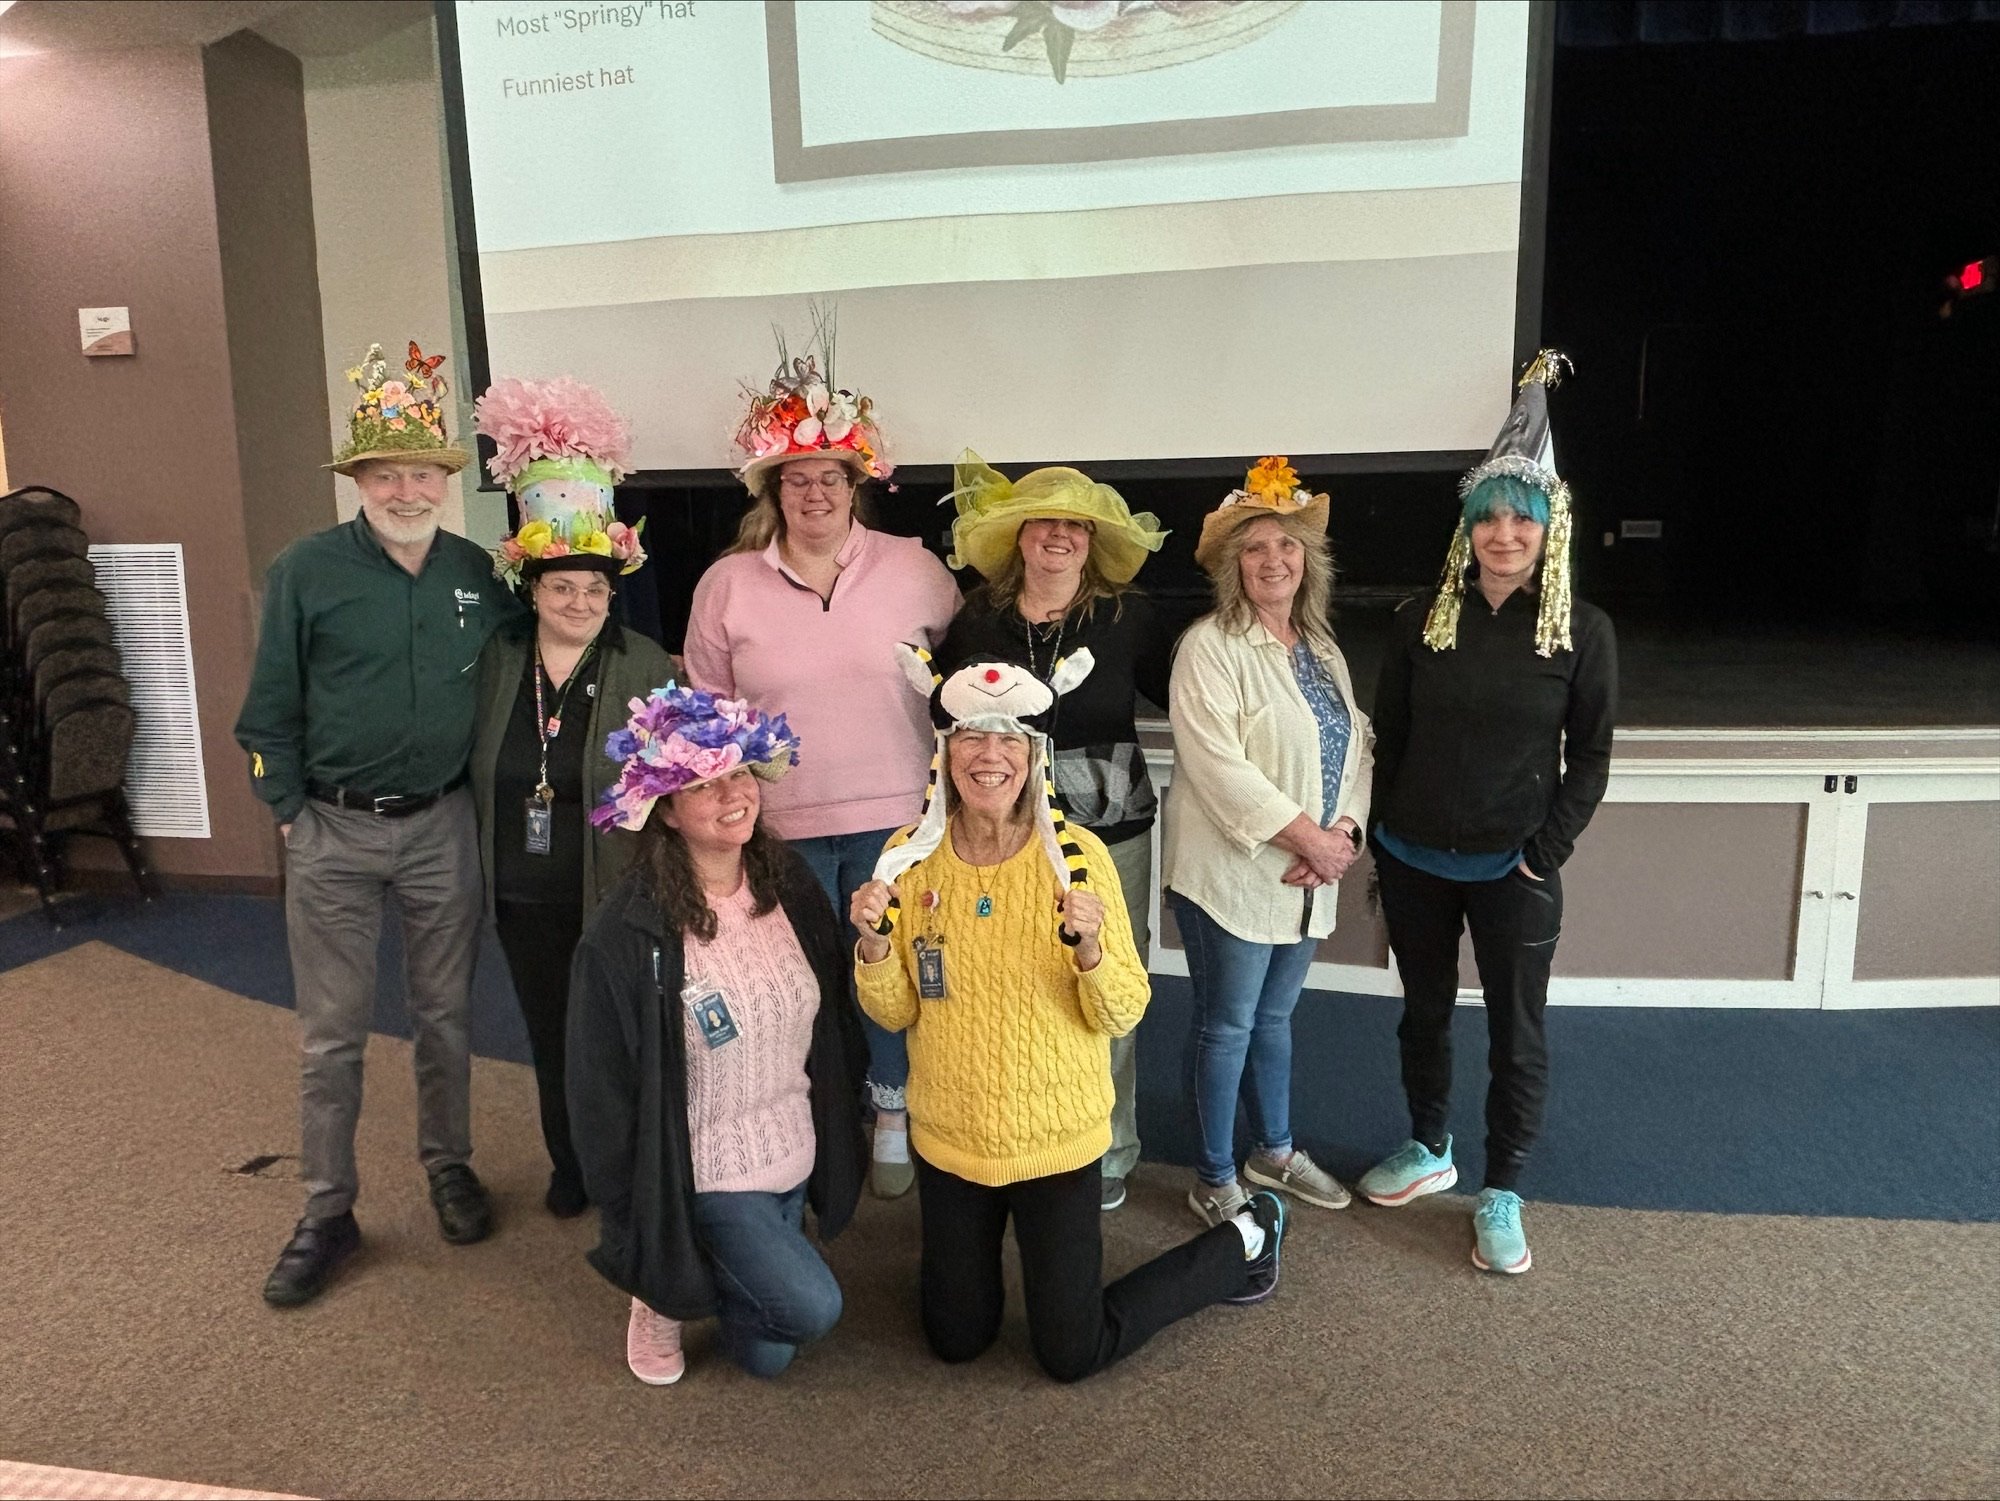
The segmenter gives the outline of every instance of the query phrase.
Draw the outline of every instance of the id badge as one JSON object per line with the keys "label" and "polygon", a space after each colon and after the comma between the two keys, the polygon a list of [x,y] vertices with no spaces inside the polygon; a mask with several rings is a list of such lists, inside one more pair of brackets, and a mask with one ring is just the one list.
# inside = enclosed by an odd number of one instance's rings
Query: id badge
{"label": "id badge", "polygon": [[693,1016],[706,1044],[711,1050],[738,1038],[738,1029],[725,998],[717,989],[705,988],[685,1001]]}
{"label": "id badge", "polygon": [[526,834],[525,843],[526,854],[545,857],[550,854],[552,845],[552,809],[537,797],[531,796],[526,800],[525,819]]}
{"label": "id badge", "polygon": [[947,998],[944,952],[941,947],[919,941],[914,948],[917,967],[917,984],[920,1000],[939,1001]]}

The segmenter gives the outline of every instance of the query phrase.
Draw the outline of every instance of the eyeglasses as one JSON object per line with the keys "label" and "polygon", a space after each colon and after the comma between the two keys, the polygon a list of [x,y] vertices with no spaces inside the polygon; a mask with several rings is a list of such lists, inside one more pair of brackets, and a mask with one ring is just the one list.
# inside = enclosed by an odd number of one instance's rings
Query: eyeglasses
{"label": "eyeglasses", "polygon": [[564,603],[580,598],[592,604],[600,604],[608,601],[614,591],[609,586],[601,583],[582,586],[565,581],[543,581],[539,586],[539,590]]}
{"label": "eyeglasses", "polygon": [[783,491],[790,494],[803,494],[815,488],[824,494],[837,495],[851,488],[853,481],[845,471],[835,471],[814,477],[795,473],[788,473],[782,476],[780,484]]}

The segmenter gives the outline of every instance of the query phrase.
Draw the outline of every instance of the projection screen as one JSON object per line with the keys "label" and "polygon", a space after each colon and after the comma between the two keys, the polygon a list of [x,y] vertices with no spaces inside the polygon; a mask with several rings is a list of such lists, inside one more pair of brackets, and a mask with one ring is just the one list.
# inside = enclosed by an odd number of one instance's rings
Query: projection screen
{"label": "projection screen", "polygon": [[634,421],[639,466],[676,472],[728,465],[743,383],[769,379],[775,324],[802,344],[813,299],[838,309],[837,382],[873,396],[899,464],[946,463],[968,444],[994,462],[1160,460],[1263,454],[1407,454],[1484,448],[1503,415],[1514,362],[1530,12],[1521,0],[734,0],[674,0],[576,5],[456,0],[445,53],[460,108],[489,374],[570,375],[598,384]]}

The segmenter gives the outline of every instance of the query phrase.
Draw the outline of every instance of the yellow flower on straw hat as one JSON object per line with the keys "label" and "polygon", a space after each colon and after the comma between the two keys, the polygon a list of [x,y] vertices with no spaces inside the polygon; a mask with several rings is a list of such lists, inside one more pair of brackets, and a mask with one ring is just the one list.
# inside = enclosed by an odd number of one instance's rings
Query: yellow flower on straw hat
{"label": "yellow flower on straw hat", "polygon": [[1329,496],[1301,485],[1287,458],[1267,455],[1249,469],[1243,486],[1224,497],[1217,509],[1206,515],[1195,551],[1196,564],[1206,569],[1211,565],[1224,538],[1238,526],[1260,516],[1298,517],[1312,530],[1324,535],[1328,526]]}
{"label": "yellow flower on straw hat", "polygon": [[1150,553],[1157,552],[1167,535],[1152,512],[1132,513],[1119,492],[1070,467],[1044,467],[1011,481],[966,448],[954,468],[954,488],[947,497],[958,507],[952,528],[953,552],[946,562],[953,568],[969,566],[990,580],[1002,571],[1016,547],[1021,526],[1030,519],[1075,518],[1094,524],[1091,555],[1107,582],[1129,584]]}

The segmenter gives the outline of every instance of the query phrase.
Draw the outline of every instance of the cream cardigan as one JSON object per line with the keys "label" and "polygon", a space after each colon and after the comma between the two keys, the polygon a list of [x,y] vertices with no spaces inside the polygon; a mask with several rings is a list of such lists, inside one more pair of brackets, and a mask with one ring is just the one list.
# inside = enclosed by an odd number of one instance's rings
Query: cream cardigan
{"label": "cream cardigan", "polygon": [[1323,809],[1318,725],[1296,681],[1289,652],[1260,622],[1238,633],[1209,615],[1190,626],[1178,645],[1171,679],[1169,712],[1177,757],[1165,804],[1162,885],[1193,901],[1228,932],[1248,942],[1283,944],[1331,935],[1335,925],[1337,885],[1306,892],[1281,881],[1294,856],[1268,841],[1302,812],[1322,825],[1344,815],[1366,830],[1372,778],[1373,736],[1367,718],[1356,706],[1347,665],[1338,651],[1324,661],[1354,721],[1332,814]]}

